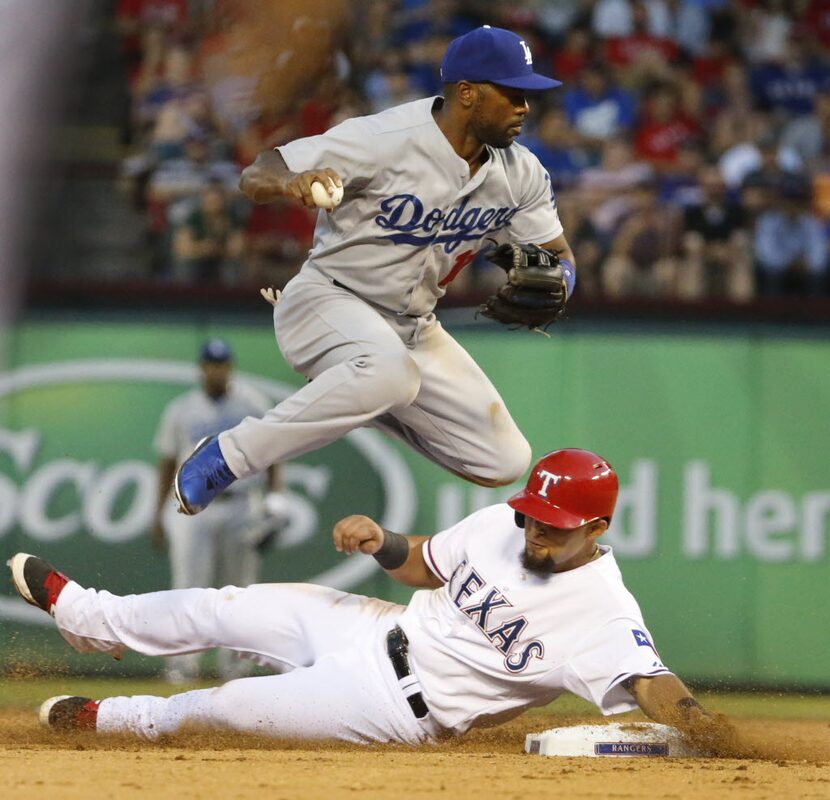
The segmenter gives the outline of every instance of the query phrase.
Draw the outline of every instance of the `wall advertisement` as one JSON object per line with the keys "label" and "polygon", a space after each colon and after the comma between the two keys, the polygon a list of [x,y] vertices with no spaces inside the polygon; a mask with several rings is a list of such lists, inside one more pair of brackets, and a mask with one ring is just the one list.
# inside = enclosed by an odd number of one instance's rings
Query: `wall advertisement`
{"label": "wall advertisement", "polygon": [[[825,453],[828,443],[826,410],[830,405],[829,343],[745,335],[722,338],[557,332],[555,338],[460,331],[458,337],[493,380],[538,455],[561,446],[583,446],[605,455],[621,475],[622,491],[616,517],[608,536],[665,661],[688,679],[714,683],[830,687],[830,655],[822,609],[829,605],[830,474]],[[195,358],[200,342],[209,335],[225,335],[237,351],[237,375],[278,401],[303,383],[282,361],[267,329],[236,326],[29,323],[14,332],[11,369],[0,375],[0,546],[4,560],[19,549],[44,555],[82,583],[123,593],[164,589],[170,580],[166,557],[150,548],[147,535],[155,503],[156,479],[152,440],[162,407],[197,380]],[[376,570],[372,559],[338,555],[330,545],[331,524],[347,513],[367,513],[392,530],[427,534],[446,527],[473,509],[502,500],[518,487],[490,490],[465,484],[372,429],[360,429],[342,440],[285,465],[291,506],[291,522],[264,558],[263,579],[313,581],[403,601],[409,595]],[[58,663],[71,670],[155,672],[161,665],[136,656],[117,666],[69,653],[43,613],[23,604],[7,586],[0,595],[0,625],[6,645],[0,652],[0,668]]]}

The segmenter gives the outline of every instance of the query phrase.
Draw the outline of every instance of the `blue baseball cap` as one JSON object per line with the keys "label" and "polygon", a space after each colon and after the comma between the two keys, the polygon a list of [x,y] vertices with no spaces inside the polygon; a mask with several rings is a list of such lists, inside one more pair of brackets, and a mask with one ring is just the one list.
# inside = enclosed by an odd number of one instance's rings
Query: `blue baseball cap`
{"label": "blue baseball cap", "polygon": [[204,343],[200,351],[200,360],[203,362],[213,362],[218,363],[231,361],[233,358],[233,353],[228,343],[224,339],[214,338]]}
{"label": "blue baseball cap", "polygon": [[455,83],[463,80],[475,83],[492,83],[497,85],[526,90],[542,90],[561,86],[561,82],[533,72],[532,57],[528,44],[516,34],[504,29],[485,25],[453,40],[448,47],[442,62],[441,76],[444,83]]}

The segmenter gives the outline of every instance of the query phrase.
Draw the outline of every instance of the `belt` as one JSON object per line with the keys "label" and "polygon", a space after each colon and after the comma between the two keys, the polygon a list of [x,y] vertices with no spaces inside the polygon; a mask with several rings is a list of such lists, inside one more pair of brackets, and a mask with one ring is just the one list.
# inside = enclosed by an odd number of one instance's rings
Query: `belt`
{"label": "belt", "polygon": [[425,702],[417,680],[412,674],[409,666],[408,655],[408,641],[404,632],[399,626],[395,626],[388,633],[386,638],[387,652],[402,690],[416,718],[421,719],[429,715],[429,710]]}

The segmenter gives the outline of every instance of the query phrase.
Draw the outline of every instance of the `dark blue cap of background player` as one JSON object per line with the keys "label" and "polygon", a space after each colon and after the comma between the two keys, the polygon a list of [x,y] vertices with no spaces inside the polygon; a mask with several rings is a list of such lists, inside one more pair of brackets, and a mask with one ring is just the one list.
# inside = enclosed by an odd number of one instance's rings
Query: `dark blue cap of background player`
{"label": "dark blue cap of background player", "polygon": [[533,71],[531,52],[527,43],[516,34],[504,29],[488,26],[482,26],[452,41],[448,47],[442,62],[441,75],[443,83],[456,83],[460,81],[475,83],[491,83],[502,86],[532,91],[548,89],[560,86],[561,82],[538,74]]}
{"label": "dark blue cap of background player", "polygon": [[233,357],[233,353],[229,345],[225,340],[218,338],[214,338],[204,343],[200,351],[200,360],[203,362],[210,362],[219,363],[232,361]]}

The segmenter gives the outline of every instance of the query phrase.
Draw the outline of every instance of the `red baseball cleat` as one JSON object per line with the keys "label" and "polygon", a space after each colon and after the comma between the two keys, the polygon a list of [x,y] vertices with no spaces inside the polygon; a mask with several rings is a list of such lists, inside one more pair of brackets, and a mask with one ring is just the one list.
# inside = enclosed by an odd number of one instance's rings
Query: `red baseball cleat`
{"label": "red baseball cleat", "polygon": [[53,697],[43,702],[39,711],[39,720],[42,725],[58,730],[94,730],[96,726],[99,702],[85,697],[63,695]]}
{"label": "red baseball cleat", "polygon": [[12,581],[17,591],[25,601],[39,608],[54,616],[54,607],[60,593],[69,581],[67,577],[56,570],[47,562],[35,556],[25,553],[18,553],[6,562],[12,572]]}

